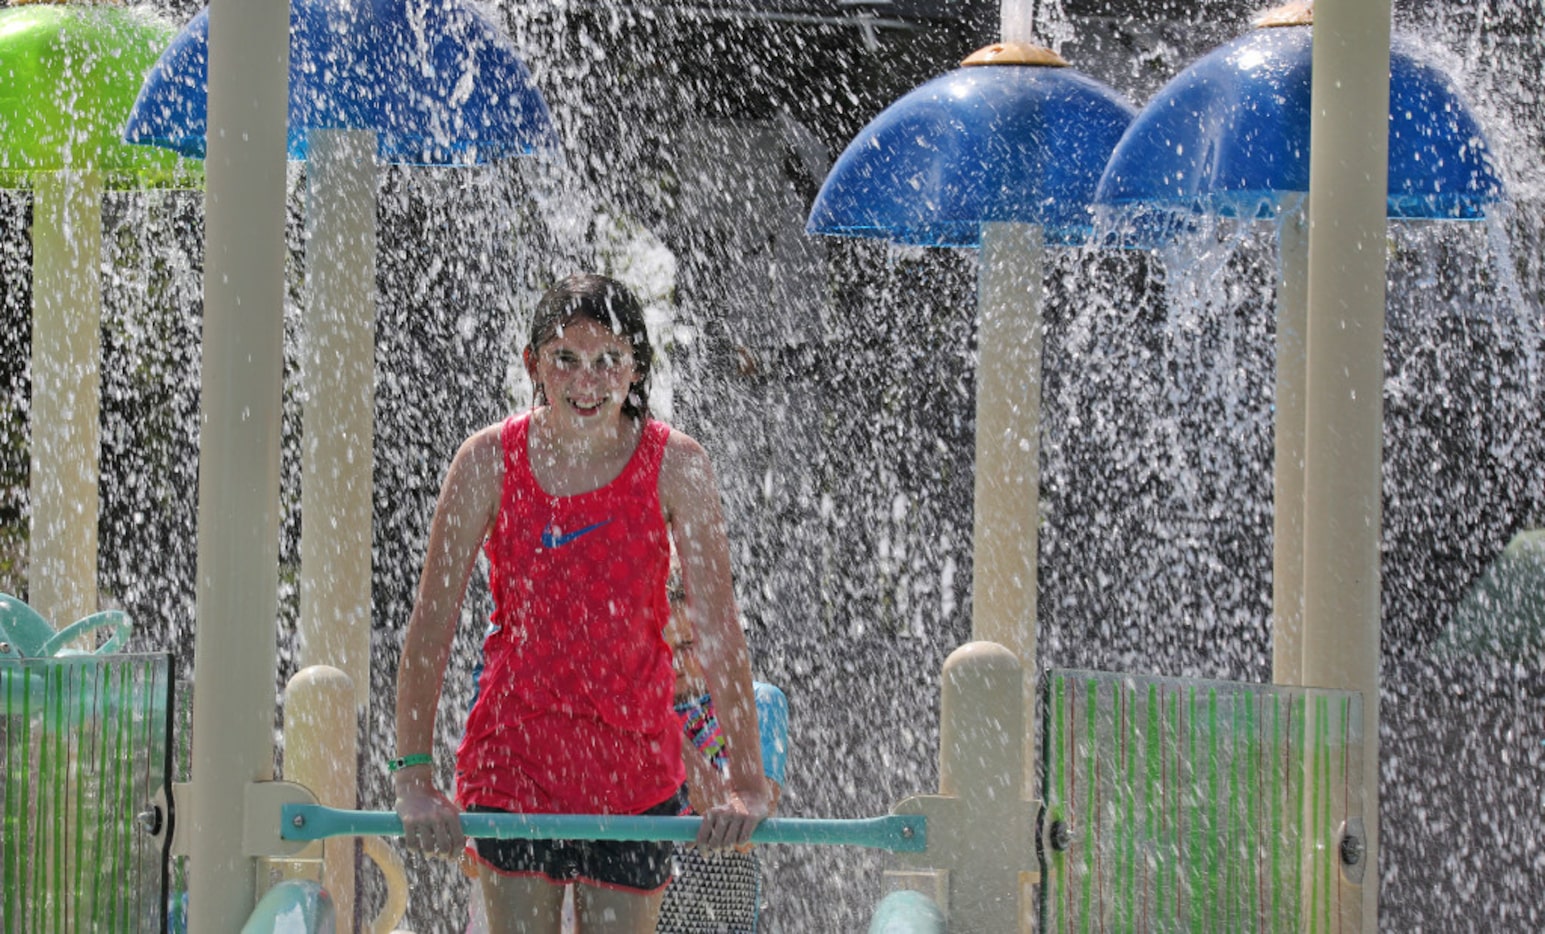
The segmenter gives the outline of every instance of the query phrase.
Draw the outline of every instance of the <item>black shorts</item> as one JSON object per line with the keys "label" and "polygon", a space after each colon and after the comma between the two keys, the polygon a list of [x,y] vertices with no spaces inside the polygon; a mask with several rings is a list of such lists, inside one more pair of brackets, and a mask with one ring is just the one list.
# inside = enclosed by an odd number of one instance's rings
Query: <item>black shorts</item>
{"label": "black shorts", "polygon": [[[523,876],[540,876],[555,884],[579,883],[653,893],[665,887],[671,878],[673,849],[672,842],[501,839],[477,838],[474,843],[479,861],[501,874]],[[686,807],[685,789],[680,789],[669,799],[643,812],[647,816],[679,816]],[[503,813],[495,808],[475,806],[468,808],[468,813]]]}

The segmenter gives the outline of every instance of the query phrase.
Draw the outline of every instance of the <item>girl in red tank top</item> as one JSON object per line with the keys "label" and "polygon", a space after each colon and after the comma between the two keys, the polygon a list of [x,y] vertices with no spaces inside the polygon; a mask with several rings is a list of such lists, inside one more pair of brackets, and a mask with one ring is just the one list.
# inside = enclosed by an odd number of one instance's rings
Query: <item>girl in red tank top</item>
{"label": "girl in red tank top", "polygon": [[651,420],[618,478],[596,490],[571,496],[550,496],[533,475],[526,450],[530,415],[509,418],[503,425],[504,483],[498,518],[485,546],[495,607],[477,694],[458,755],[457,796],[459,804],[530,813],[639,813],[670,798],[683,781],[679,724],[673,714],[671,652],[661,635],[669,612],[665,588],[670,549],[658,495],[658,474],[670,428]]}
{"label": "girl in red tank top", "polygon": [[[693,439],[648,416],[648,377],[654,358],[637,300],[620,284],[600,276],[574,276],[549,289],[536,310],[524,360],[537,392],[533,410],[478,431],[459,448],[442,487],[398,675],[397,757],[390,762],[407,845],[450,856],[463,845],[458,808],[437,787],[432,751],[435,710],[467,581],[480,546],[487,553],[494,610],[476,696],[456,759],[456,800],[465,808],[526,813],[676,813],[683,774],[680,725],[672,709],[674,672],[662,632],[669,615],[665,584],[673,542],[679,555],[696,646],[729,743],[731,796],[705,814],[698,845],[715,850],[745,843],[773,800],[762,770],[749,663],[734,604],[722,510],[708,457]],[[609,916],[651,925],[669,872],[670,843],[478,840],[475,852],[491,929],[558,929],[565,885],[575,884],[580,921]]]}

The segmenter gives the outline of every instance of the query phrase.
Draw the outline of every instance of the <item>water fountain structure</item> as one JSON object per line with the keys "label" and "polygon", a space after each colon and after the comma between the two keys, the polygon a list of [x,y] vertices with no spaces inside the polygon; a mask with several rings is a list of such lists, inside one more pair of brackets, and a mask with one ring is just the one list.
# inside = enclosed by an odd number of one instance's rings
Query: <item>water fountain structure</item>
{"label": "water fountain structure", "polygon": [[[141,76],[172,35],[173,26],[149,12],[85,4],[34,4],[0,9],[0,64],[7,76],[0,98],[0,183],[32,192],[32,279],[28,587],[31,604],[0,595],[0,657],[8,661],[0,678],[7,717],[2,915],[12,927],[63,921],[79,926],[128,924],[159,911],[164,879],[138,871],[147,852],[129,801],[139,786],[124,776],[127,766],[149,780],[165,766],[165,739],[147,725],[165,712],[169,673],[163,665],[121,655],[132,626],[120,610],[99,611],[97,586],[101,369],[103,193],[197,185],[197,166],[168,153],[148,153],[121,143],[118,135]],[[117,872],[121,885],[82,885],[87,865],[92,874]]]}
{"label": "water fountain structure", "polygon": [[[1254,19],[1254,31],[1207,54],[1159,91],[1113,154],[1096,197],[1100,204],[1137,215],[1136,226],[1172,232],[1202,215],[1278,219],[1281,239],[1274,406],[1273,683],[1289,685],[1339,685],[1363,693],[1364,776],[1377,774],[1379,620],[1377,586],[1380,470],[1379,405],[1346,423],[1348,400],[1381,398],[1383,377],[1382,312],[1352,331],[1379,335],[1377,352],[1366,346],[1358,358],[1347,342],[1346,293],[1369,295],[1370,310],[1383,302],[1383,252],[1375,249],[1362,286],[1340,279],[1341,270],[1318,276],[1325,290],[1312,293],[1310,206],[1301,200],[1312,188],[1311,116],[1328,111],[1312,104],[1315,68],[1326,52],[1311,41],[1315,6],[1304,1],[1266,11]],[[1386,215],[1392,220],[1480,220],[1504,196],[1484,135],[1444,75],[1396,41],[1387,62],[1381,57],[1357,81],[1388,67],[1388,126],[1384,144],[1367,137],[1352,149],[1370,160],[1388,151]],[[1366,830],[1375,859],[1377,787],[1368,786]],[[1366,253],[1372,231],[1324,250]],[[1361,603],[1367,621],[1359,638],[1345,624],[1349,609]],[[1361,557],[1331,548],[1326,535],[1344,549],[1362,534]],[[1376,924],[1376,896],[1368,901],[1362,924],[1370,930]],[[1344,125],[1319,130],[1323,137],[1343,140]],[[1336,182],[1367,189],[1373,176]],[[1361,585],[1345,584],[1346,567],[1365,568],[1352,575]],[[1355,532],[1342,524],[1348,515],[1365,524]],[[1317,495],[1306,491],[1306,476],[1314,473]],[[1305,541],[1307,521],[1318,540]],[[1317,414],[1306,410],[1313,393]]]}
{"label": "water fountain structure", "polygon": [[[1372,120],[1372,124],[1378,124],[1379,120]],[[201,542],[201,550],[206,547]],[[1321,21],[1321,27],[1327,24]],[[201,616],[204,616],[204,612],[203,614],[201,610]],[[201,559],[201,566],[203,562],[204,563]],[[213,256],[213,251],[212,254]]]}

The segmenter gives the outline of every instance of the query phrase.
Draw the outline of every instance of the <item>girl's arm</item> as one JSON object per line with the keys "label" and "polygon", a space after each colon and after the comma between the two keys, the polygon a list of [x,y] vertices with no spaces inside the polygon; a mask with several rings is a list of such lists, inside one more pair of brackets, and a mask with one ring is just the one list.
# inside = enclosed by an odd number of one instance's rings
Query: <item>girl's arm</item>
{"label": "girl's arm", "polygon": [[748,650],[740,625],[734,597],[729,548],[720,498],[708,456],[697,442],[679,431],[671,431],[659,479],[661,500],[678,554],[686,596],[688,617],[695,631],[697,651],[721,726],[729,744],[729,800],[715,804],[706,814],[697,843],[712,849],[747,843],[755,827],[770,811],[773,796],[760,762],[760,742]]}
{"label": "girl's arm", "polygon": [[[480,545],[486,537],[498,512],[503,476],[501,426],[496,424],[474,434],[459,448],[444,479],[431,526],[426,557],[399,664],[396,710],[396,757],[432,753],[435,715],[467,583]],[[456,809],[435,786],[432,765],[416,765],[399,769],[393,776],[398,812],[403,817],[407,845],[426,851],[453,854],[463,843]]]}
{"label": "girl's arm", "polygon": [[[710,759],[690,741],[683,744],[683,756],[686,766],[689,804],[693,813],[699,815],[706,814],[713,805],[730,801],[733,793],[723,773],[713,765]],[[769,813],[775,810],[781,795],[780,783],[768,777],[771,794]],[[711,699],[705,704],[709,715],[716,717]],[[750,843],[736,847],[743,852],[749,852],[752,848]]]}

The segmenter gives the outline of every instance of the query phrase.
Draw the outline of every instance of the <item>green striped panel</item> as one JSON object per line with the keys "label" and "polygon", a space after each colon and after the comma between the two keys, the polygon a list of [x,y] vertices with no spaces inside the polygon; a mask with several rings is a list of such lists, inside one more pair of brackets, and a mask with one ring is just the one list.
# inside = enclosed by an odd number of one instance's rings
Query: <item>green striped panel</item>
{"label": "green striped panel", "polygon": [[1361,699],[1357,693],[1190,679],[1160,678],[1087,671],[1052,670],[1042,679],[1042,751],[1047,826],[1065,825],[1067,848],[1046,850],[1040,928],[1048,932],[1122,931],[1201,932],[1355,931],[1342,908],[1362,890],[1342,882],[1337,863],[1337,836],[1344,821],[1361,815]]}
{"label": "green striped panel", "polygon": [[165,863],[161,845],[135,822],[167,783],[171,662],[166,655],[115,655],[0,661],[0,810],[5,836],[0,850],[0,934],[89,931],[138,932],[162,931],[165,913]]}

